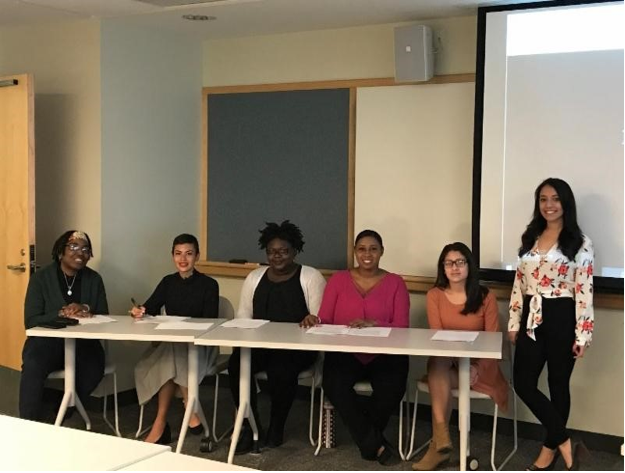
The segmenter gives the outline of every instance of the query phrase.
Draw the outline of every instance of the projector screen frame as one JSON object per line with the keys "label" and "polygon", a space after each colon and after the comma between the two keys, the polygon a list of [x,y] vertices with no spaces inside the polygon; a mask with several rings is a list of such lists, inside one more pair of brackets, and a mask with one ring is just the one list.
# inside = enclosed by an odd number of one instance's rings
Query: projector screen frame
{"label": "projector screen frame", "polygon": [[[550,1],[497,5],[478,8],[476,73],[475,92],[474,135],[474,144],[472,208],[472,245],[473,253],[480,270],[480,280],[487,281],[513,284],[515,271],[491,268],[482,268],[480,264],[480,232],[481,210],[482,162],[483,129],[486,35],[486,18],[489,13],[507,11],[527,10],[607,3],[615,3],[615,0],[554,0]],[[624,280],[620,278],[594,276],[594,293],[619,294],[624,294]]]}

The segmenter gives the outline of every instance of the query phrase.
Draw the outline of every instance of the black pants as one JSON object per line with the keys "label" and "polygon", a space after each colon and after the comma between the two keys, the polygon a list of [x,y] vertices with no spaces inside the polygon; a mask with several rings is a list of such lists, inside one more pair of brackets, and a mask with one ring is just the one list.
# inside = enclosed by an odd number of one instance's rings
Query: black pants
{"label": "black pants", "polygon": [[[22,355],[23,361],[20,385],[19,408],[21,418],[33,420],[42,420],[42,413],[44,382],[51,372],[64,369],[64,340],[60,338],[29,337],[25,342]],[[98,340],[87,340],[77,339],[76,344],[76,391],[79,398],[84,403],[88,397],[101,381],[104,373],[105,358],[103,348]]]}
{"label": "black pants", "polygon": [[[570,408],[570,393],[569,384],[575,361],[572,350],[575,339],[576,320],[574,299],[567,298],[542,299],[542,324],[535,330],[536,342],[527,336],[526,327],[530,297],[525,297],[524,308],[516,346],[514,365],[514,385],[516,393],[546,429],[545,447],[553,450],[569,438],[566,429]],[[546,362],[548,370],[549,399],[538,389],[538,380]]]}
{"label": "black pants", "polygon": [[[299,373],[310,367],[318,357],[316,352],[288,350],[251,349],[251,372],[252,376],[259,372],[266,371],[268,388],[271,401],[270,432],[282,432],[297,391]],[[238,407],[239,401],[240,355],[240,348],[235,348],[229,360],[229,376],[231,393]],[[261,426],[257,408],[257,399],[255,385],[250,382],[250,400],[251,408],[260,430]]]}
{"label": "black pants", "polygon": [[[378,355],[369,364],[363,364],[351,353],[326,353],[324,363],[323,386],[325,393],[347,426],[364,459],[371,460],[376,458],[377,452],[383,443],[383,432],[392,414],[405,394],[408,370],[408,356]],[[365,404],[352,387],[359,381],[370,381],[374,392]]]}

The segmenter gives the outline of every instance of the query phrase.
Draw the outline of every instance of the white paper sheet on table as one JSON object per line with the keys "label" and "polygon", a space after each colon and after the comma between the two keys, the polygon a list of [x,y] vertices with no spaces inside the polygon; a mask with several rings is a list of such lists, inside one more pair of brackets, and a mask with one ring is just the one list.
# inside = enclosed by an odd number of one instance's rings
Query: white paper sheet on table
{"label": "white paper sheet on table", "polygon": [[209,322],[200,322],[196,323],[187,321],[178,321],[176,322],[171,322],[161,323],[155,327],[155,330],[201,330],[206,331],[214,324]]}
{"label": "white paper sheet on table", "polygon": [[377,327],[355,328],[350,328],[344,325],[334,325],[328,324],[326,325],[319,325],[311,328],[306,331],[307,334],[328,335],[339,335],[358,336],[381,337],[388,337],[392,328],[388,327]]}
{"label": "white paper sheet on table", "polygon": [[436,341],[452,341],[469,342],[473,342],[478,336],[480,332],[474,331],[462,331],[442,330],[438,330],[431,338],[431,340]]}
{"label": "white paper sheet on table", "polygon": [[139,319],[135,319],[135,323],[155,323],[159,324],[163,323],[180,322],[188,319],[188,317],[163,315],[153,316],[146,315]]}
{"label": "white paper sheet on table", "polygon": [[346,335],[349,331],[349,327],[342,325],[334,325],[328,324],[326,325],[319,325],[309,328],[306,332],[307,334],[326,335]]}
{"label": "white paper sheet on table", "polygon": [[232,328],[239,328],[252,329],[257,328],[269,322],[269,320],[255,319],[233,319],[229,321],[224,323],[219,327]]}
{"label": "white paper sheet on table", "polygon": [[356,336],[379,337],[388,337],[391,331],[391,327],[365,327],[363,328],[350,328],[347,334],[351,336]]}
{"label": "white paper sheet on table", "polygon": [[99,324],[114,322],[115,322],[115,319],[105,315],[95,315],[89,318],[84,318],[78,319],[80,325]]}

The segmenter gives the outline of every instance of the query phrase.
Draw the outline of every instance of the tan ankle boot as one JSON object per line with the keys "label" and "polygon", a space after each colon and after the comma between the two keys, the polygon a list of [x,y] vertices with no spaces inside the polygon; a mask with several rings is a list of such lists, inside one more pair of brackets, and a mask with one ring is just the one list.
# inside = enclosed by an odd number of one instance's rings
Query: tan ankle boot
{"label": "tan ankle boot", "polygon": [[452,449],[452,445],[451,441],[448,427],[447,423],[443,422],[441,423],[433,423],[433,432],[432,439],[436,446],[438,452],[445,453],[449,453]]}
{"label": "tan ankle boot", "polygon": [[450,453],[442,453],[438,451],[435,442],[432,440],[426,453],[419,462],[412,464],[412,469],[418,471],[426,471],[435,470],[439,466],[450,459]]}

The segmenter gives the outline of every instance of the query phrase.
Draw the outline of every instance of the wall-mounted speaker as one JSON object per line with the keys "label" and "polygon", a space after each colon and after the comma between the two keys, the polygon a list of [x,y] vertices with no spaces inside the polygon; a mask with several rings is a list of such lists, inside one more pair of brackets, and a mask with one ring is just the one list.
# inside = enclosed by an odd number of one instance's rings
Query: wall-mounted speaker
{"label": "wall-mounted speaker", "polygon": [[404,82],[427,81],[433,77],[434,73],[434,58],[432,42],[432,31],[430,27],[422,25],[411,25],[394,28],[395,75],[396,82]]}

